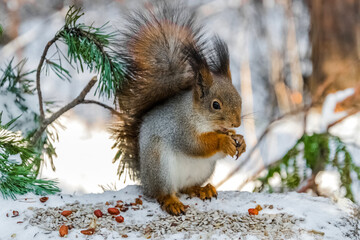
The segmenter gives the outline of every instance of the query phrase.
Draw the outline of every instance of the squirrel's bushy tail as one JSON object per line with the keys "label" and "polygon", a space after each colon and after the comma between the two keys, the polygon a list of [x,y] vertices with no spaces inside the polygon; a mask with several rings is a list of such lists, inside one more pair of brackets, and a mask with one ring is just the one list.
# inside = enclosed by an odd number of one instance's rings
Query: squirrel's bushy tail
{"label": "squirrel's bushy tail", "polygon": [[165,100],[174,95],[193,86],[194,73],[189,63],[186,49],[190,44],[195,49],[201,50],[204,45],[202,39],[201,26],[196,24],[194,14],[177,3],[168,3],[163,1],[154,5],[147,5],[147,10],[138,10],[128,15],[126,30],[121,33],[122,37],[119,43],[118,52],[125,64],[127,69],[124,83],[118,91],[116,98],[121,115],[112,128],[113,136],[116,142],[113,146],[119,149],[113,161],[120,160],[118,174],[121,175],[126,169],[130,169],[130,177],[137,179],[139,171],[138,146],[138,137],[139,129],[143,115],[158,103]]}

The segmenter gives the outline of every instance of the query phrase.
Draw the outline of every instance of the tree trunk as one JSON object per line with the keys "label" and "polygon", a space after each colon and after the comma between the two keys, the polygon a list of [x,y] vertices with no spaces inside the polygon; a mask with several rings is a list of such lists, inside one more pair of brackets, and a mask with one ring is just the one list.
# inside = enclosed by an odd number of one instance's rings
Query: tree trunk
{"label": "tree trunk", "polygon": [[329,86],[326,93],[332,92],[355,86],[360,82],[360,4],[359,0],[307,0],[311,16],[311,27],[310,36],[312,47],[312,56],[313,72],[307,84],[311,94],[314,97],[318,87],[325,84]]}

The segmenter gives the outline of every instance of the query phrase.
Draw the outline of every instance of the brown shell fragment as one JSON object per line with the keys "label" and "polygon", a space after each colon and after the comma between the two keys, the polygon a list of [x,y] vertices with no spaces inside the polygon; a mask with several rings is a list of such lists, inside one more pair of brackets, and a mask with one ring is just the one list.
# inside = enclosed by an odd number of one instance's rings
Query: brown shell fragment
{"label": "brown shell fragment", "polygon": [[38,200],[40,200],[40,202],[44,203],[45,202],[50,198],[46,197],[42,197]]}
{"label": "brown shell fragment", "polygon": [[79,231],[83,234],[86,235],[93,235],[95,232],[95,228],[90,228],[88,229]]}
{"label": "brown shell fragment", "polygon": [[120,213],[119,209],[115,208],[108,208],[108,213],[112,215],[116,215],[120,214]]}
{"label": "brown shell fragment", "polygon": [[66,210],[65,210],[60,214],[65,217],[66,217],[72,214],[72,211]]}
{"label": "brown shell fragment", "polygon": [[62,225],[59,230],[59,233],[60,237],[65,237],[68,233],[68,226],[64,225]]}
{"label": "brown shell fragment", "polygon": [[136,204],[138,205],[142,205],[143,203],[143,202],[140,198],[136,198],[135,201]]}
{"label": "brown shell fragment", "polygon": [[102,211],[98,209],[94,211],[94,215],[98,218],[102,217],[103,215]]}

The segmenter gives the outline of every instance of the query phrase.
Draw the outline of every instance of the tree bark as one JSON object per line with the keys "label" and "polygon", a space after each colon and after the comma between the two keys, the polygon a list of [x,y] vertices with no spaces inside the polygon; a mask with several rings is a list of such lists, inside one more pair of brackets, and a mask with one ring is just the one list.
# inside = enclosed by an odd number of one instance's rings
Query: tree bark
{"label": "tree bark", "polygon": [[360,4],[359,0],[306,0],[309,7],[311,18],[311,27],[310,36],[312,47],[312,55],[313,73],[307,83],[310,92],[313,97],[318,87],[325,82],[331,82],[326,92],[328,93],[347,88],[356,86],[360,81]]}

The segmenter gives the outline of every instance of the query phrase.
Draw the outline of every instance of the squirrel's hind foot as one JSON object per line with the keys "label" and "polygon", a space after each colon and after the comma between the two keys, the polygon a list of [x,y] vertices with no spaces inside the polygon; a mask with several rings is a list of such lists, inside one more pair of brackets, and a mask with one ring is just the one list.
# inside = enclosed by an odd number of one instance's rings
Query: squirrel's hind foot
{"label": "squirrel's hind foot", "polygon": [[214,186],[213,187],[210,183],[205,186],[206,187],[195,186],[187,188],[181,191],[181,193],[183,193],[189,195],[190,198],[194,197],[198,197],[202,200],[210,199],[213,197],[217,198],[217,192]]}
{"label": "squirrel's hind foot", "polygon": [[168,195],[163,195],[157,198],[157,200],[161,206],[161,208],[167,212],[172,215],[178,215],[184,213],[186,208],[184,205],[175,194],[170,194]]}

